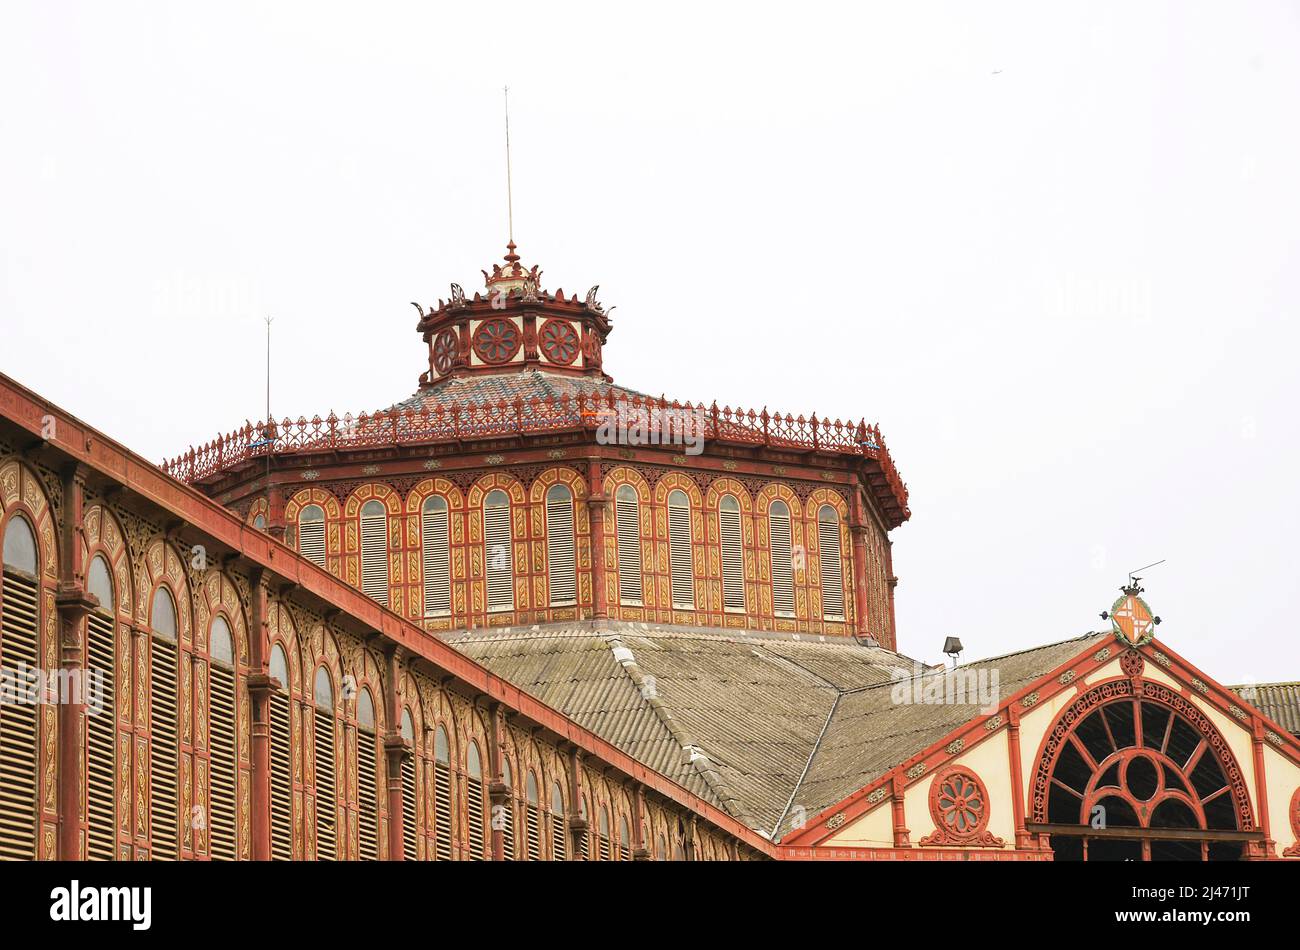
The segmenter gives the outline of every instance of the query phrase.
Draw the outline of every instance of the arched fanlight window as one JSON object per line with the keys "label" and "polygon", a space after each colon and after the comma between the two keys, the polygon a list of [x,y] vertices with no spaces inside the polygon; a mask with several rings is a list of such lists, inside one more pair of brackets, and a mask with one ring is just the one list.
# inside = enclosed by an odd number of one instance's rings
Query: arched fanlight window
{"label": "arched fanlight window", "polygon": [[556,484],[550,487],[546,494],[546,524],[548,579],[551,606],[561,606],[576,603],[576,568],[573,495],[565,485]]}
{"label": "arched fanlight window", "polygon": [[691,518],[689,497],[683,490],[674,490],[667,495],[671,592],[672,603],[675,608],[695,609],[695,593],[692,557]]}
{"label": "arched fanlight window", "polygon": [[97,597],[99,604],[98,610],[112,617],[115,611],[115,605],[114,582],[106,559],[101,555],[96,555],[91,561],[87,576],[87,588],[90,593]]}
{"label": "arched fanlight window", "polygon": [[289,694],[290,676],[287,655],[279,642],[272,646],[268,674],[280,684],[270,695],[271,831],[272,860],[291,860],[293,836],[292,790],[291,709]]}
{"label": "arched fanlight window", "polygon": [[151,636],[150,721],[150,813],[152,857],[158,860],[174,860],[178,855],[179,840],[178,737],[179,708],[177,694],[178,668],[176,605],[169,590],[162,585],[154,592],[150,616]]}
{"label": "arched fanlight window", "polygon": [[452,807],[450,753],[448,736],[443,726],[439,725],[435,731],[434,754],[434,770],[435,850],[434,860],[450,860],[452,855]]}
{"label": "arched fanlight window", "polygon": [[26,518],[19,516],[13,516],[6,527],[4,538],[3,561],[6,570],[24,572],[34,577],[39,573],[38,566],[39,559],[35,533]]}
{"label": "arched fanlight window", "polygon": [[501,780],[506,789],[505,801],[498,805],[492,805],[492,829],[502,831],[503,847],[503,859],[509,861],[515,860],[514,822],[514,791],[513,776],[508,756],[503,755]]}
{"label": "arched fanlight window", "polygon": [[298,549],[301,554],[322,568],[326,568],[326,545],[325,512],[319,505],[310,504],[303,507],[299,515],[298,524]]}
{"label": "arched fanlight window", "polygon": [[449,537],[449,508],[446,499],[438,495],[431,495],[423,502],[421,529],[423,575],[424,611],[426,616],[445,614],[450,611],[450,560]]}
{"label": "arched fanlight window", "polygon": [[514,606],[513,560],[511,514],[509,496],[503,491],[497,488],[486,495],[484,503],[484,550],[487,580],[487,603],[489,611],[511,610]]}
{"label": "arched fanlight window", "polygon": [[[5,781],[0,801],[0,858],[15,860],[34,860],[37,855],[37,773],[38,728],[37,703],[6,703],[0,709],[0,767]],[[0,657],[6,672],[18,670],[21,664],[32,670],[41,668],[38,645],[41,622],[40,592],[37,578],[39,559],[35,534],[25,517],[14,515],[5,526],[3,548],[3,576],[0,580]]]}
{"label": "arched fanlight window", "polygon": [[316,846],[316,858],[325,862],[338,859],[336,755],[333,687],[328,671],[323,666],[316,669],[313,687],[313,745],[316,791],[315,799],[316,817],[315,824]]}
{"label": "arched fanlight window", "polygon": [[818,513],[818,536],[820,575],[824,619],[841,621],[845,619],[844,589],[842,569],[840,520],[838,513],[833,506],[827,504],[820,507]]}
{"label": "arched fanlight window", "polygon": [[564,798],[559,782],[553,784],[551,797],[550,818],[550,829],[552,860],[560,861],[567,860],[568,852],[566,834],[567,817],[565,813]]}
{"label": "arched fanlight window", "polygon": [[[416,757],[412,748],[407,747],[401,757],[400,774],[402,794],[402,824],[403,858],[409,861],[418,860],[418,839],[419,833],[417,788],[416,783]],[[409,709],[403,708],[400,723],[400,735],[408,744],[414,741],[414,723]]]}
{"label": "arched fanlight window", "polygon": [[88,705],[86,721],[87,763],[87,805],[88,829],[86,841],[86,855],[89,860],[116,860],[116,762],[117,758],[116,711],[116,635],[114,583],[106,559],[97,554],[91,561],[87,574],[87,590],[99,599],[99,606],[87,616],[87,647],[89,664],[102,682],[97,695],[98,705]]}
{"label": "arched fanlight window", "polygon": [[618,852],[620,860],[630,860],[631,854],[631,844],[629,823],[626,816],[620,816],[619,827]]}
{"label": "arched fanlight window", "polygon": [[719,531],[723,588],[724,610],[743,612],[745,607],[744,563],[741,524],[741,510],[739,502],[735,496],[728,494],[722,496],[719,505]]}
{"label": "arched fanlight window", "polygon": [[374,705],[369,689],[364,686],[357,695],[357,777],[359,859],[364,860],[377,860],[379,856],[378,783],[379,756]]}
{"label": "arched fanlight window", "polygon": [[795,607],[794,586],[792,530],[790,510],[785,501],[775,500],[769,506],[769,521],[773,605],[776,616],[793,616]]}
{"label": "arched fanlight window", "polygon": [[361,585],[363,593],[385,606],[389,604],[389,574],[387,510],[382,502],[373,499],[362,505],[360,517],[361,559]]}
{"label": "arched fanlight window", "polygon": [[485,860],[485,821],[482,766],[477,744],[473,739],[468,743],[466,776],[467,780],[467,811],[470,859],[476,861]]}
{"label": "arched fanlight window", "polygon": [[536,777],[533,771],[529,770],[527,774],[525,786],[525,814],[526,859],[530,861],[537,861],[541,859],[540,816],[539,790]]}
{"label": "arched fanlight window", "polygon": [[616,524],[616,539],[620,601],[626,604],[641,605],[643,600],[642,554],[638,494],[631,485],[625,484],[618,487],[615,494]]}
{"label": "arched fanlight window", "polygon": [[236,805],[237,797],[236,724],[236,693],[235,652],[232,633],[228,622],[224,616],[219,615],[213,619],[209,634],[209,653],[211,658],[209,699],[210,707],[209,727],[210,745],[210,844],[212,860],[236,860]]}

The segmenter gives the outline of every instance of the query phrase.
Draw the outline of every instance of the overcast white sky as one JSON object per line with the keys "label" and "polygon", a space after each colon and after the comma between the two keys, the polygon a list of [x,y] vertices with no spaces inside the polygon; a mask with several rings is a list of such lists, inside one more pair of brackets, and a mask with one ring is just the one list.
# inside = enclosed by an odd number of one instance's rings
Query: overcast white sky
{"label": "overcast white sky", "polygon": [[4,4],[0,28],[0,369],[154,460],[262,414],[264,313],[275,315],[274,412],[293,415],[381,408],[411,393],[427,360],[409,301],[445,297],[451,280],[475,288],[506,240],[500,87],[511,85],[516,237],[526,263],[544,267],[544,286],[580,292],[596,282],[616,314],[605,367],[622,384],[670,396],[878,421],[912,493],[913,520],[894,533],[901,649],[935,661],[945,635],[959,634],[974,659],[1095,630],[1128,570],[1167,557],[1146,583],[1163,639],[1222,681],[1298,679],[1297,309],[1300,202],[1300,9],[1294,4],[670,4],[387,4]]}

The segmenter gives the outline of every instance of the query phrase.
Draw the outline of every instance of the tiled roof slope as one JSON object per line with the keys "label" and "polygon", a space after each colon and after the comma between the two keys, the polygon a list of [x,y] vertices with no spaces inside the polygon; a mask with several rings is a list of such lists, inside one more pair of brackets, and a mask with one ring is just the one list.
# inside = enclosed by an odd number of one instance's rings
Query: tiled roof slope
{"label": "tiled roof slope", "polygon": [[1292,734],[1300,737],[1300,682],[1288,683],[1246,684],[1227,687],[1249,702]]}
{"label": "tiled roof slope", "polygon": [[[447,634],[448,642],[511,682],[570,716],[621,749],[766,834],[788,831],[797,807],[811,817],[980,712],[972,706],[897,705],[890,700],[896,671],[911,671],[913,661],[897,653],[843,639],[607,621]],[[1105,633],[970,665],[998,664],[1002,696],[1065,661]]]}
{"label": "tiled roof slope", "polygon": [[418,410],[426,405],[431,411],[440,406],[445,409],[470,405],[495,404],[501,401],[511,403],[519,396],[528,404],[534,399],[543,402],[548,399],[587,397],[595,395],[606,396],[612,391],[616,398],[647,398],[645,394],[617,385],[598,377],[564,375],[531,369],[512,369],[497,375],[476,375],[446,378],[400,402],[393,408]]}

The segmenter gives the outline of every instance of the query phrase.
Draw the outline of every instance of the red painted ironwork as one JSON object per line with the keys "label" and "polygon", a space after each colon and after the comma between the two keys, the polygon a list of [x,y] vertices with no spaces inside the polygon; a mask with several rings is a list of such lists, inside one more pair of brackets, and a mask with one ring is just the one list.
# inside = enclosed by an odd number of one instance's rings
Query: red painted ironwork
{"label": "red painted ironwork", "polygon": [[160,464],[164,472],[189,483],[199,481],[253,458],[318,450],[339,451],[398,445],[452,443],[512,436],[574,432],[595,428],[609,412],[643,417],[651,428],[678,423],[687,416],[701,426],[704,440],[737,445],[820,452],[869,458],[876,462],[901,510],[907,512],[908,491],[895,467],[878,426],[833,420],[746,410],[638,396],[624,397],[611,392],[602,395],[550,396],[539,399],[409,407],[351,414],[251,423]]}
{"label": "red painted ironwork", "polygon": [[984,784],[974,772],[964,766],[952,765],[934,775],[929,796],[929,807],[936,830],[919,841],[919,846],[1005,847],[1005,841],[988,831],[989,813],[989,797]]}

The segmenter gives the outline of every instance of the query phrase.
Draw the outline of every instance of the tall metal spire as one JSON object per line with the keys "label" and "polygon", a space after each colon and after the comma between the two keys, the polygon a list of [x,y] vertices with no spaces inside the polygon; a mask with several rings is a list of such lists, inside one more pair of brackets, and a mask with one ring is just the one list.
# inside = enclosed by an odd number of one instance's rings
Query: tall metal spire
{"label": "tall metal spire", "polygon": [[508,240],[513,250],[513,214],[510,145],[508,97],[508,86],[504,86],[505,135],[507,178],[508,224]]}

